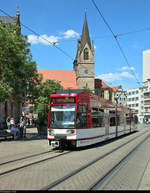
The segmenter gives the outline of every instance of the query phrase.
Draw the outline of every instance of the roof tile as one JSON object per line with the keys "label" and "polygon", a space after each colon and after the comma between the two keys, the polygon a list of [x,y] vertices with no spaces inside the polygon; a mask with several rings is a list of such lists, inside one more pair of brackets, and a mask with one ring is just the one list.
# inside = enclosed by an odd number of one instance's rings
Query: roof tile
{"label": "roof tile", "polygon": [[60,81],[60,83],[64,88],[65,89],[69,88],[73,89],[77,89],[76,79],[76,75],[74,70],[51,70],[42,69],[38,70],[38,73],[43,75],[43,79],[42,81],[44,82],[49,79],[52,80]]}

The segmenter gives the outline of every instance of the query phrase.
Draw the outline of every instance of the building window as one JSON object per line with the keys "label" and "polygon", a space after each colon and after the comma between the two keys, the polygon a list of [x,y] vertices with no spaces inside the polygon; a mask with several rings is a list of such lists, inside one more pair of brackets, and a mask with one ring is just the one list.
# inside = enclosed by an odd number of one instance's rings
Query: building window
{"label": "building window", "polygon": [[84,51],[84,60],[88,60],[89,58],[89,53],[87,48],[85,48]]}

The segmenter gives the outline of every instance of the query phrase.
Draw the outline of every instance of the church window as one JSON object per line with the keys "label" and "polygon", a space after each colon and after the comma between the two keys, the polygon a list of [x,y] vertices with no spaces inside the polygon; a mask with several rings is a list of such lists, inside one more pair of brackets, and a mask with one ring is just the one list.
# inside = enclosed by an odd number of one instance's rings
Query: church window
{"label": "church window", "polygon": [[84,51],[84,60],[88,60],[89,58],[89,53],[87,48],[85,48]]}
{"label": "church window", "polygon": [[88,70],[87,69],[83,72],[86,74],[88,74]]}

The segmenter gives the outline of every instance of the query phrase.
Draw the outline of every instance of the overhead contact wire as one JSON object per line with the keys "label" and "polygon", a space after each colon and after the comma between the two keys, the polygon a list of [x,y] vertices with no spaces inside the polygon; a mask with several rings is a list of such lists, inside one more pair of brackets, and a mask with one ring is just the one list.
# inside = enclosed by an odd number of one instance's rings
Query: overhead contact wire
{"label": "overhead contact wire", "polygon": [[108,28],[112,34],[121,52],[121,53],[123,56],[127,64],[130,68],[129,68],[131,72],[135,78],[138,84],[140,85],[140,82],[137,78],[134,72],[130,69],[131,67],[125,54],[122,48],[121,47],[119,42],[117,38],[119,34],[117,35],[114,34],[111,28],[105,19],[100,10],[97,6],[94,0],[91,0],[93,4],[97,10],[99,14]]}

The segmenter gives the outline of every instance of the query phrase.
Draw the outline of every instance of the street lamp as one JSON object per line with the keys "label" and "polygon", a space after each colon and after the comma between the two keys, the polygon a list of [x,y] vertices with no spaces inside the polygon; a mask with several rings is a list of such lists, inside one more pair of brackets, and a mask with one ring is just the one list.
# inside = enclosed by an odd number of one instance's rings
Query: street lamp
{"label": "street lamp", "polygon": [[118,135],[118,128],[117,115],[117,110],[118,100],[118,96],[115,95],[114,100],[115,98],[115,117],[116,131],[116,138]]}

